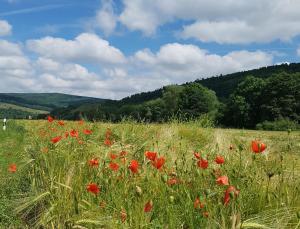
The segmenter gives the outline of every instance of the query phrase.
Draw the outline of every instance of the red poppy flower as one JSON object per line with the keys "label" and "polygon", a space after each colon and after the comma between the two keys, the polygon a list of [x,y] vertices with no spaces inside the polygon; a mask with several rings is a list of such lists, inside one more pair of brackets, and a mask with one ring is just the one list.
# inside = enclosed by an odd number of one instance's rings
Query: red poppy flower
{"label": "red poppy flower", "polygon": [[255,153],[260,153],[264,151],[266,149],[266,145],[263,143],[259,141],[255,140],[256,141],[252,141],[252,151]]}
{"label": "red poppy flower", "polygon": [[238,190],[233,186],[229,186],[226,190],[225,192],[223,201],[224,205],[228,205],[228,204],[230,200],[230,193],[232,193],[232,195],[237,196],[239,194],[239,190]]}
{"label": "red poppy flower", "polygon": [[198,167],[204,169],[206,169],[208,166],[208,160],[206,160],[202,158],[197,162]]}
{"label": "red poppy flower", "polygon": [[95,159],[92,159],[88,161],[89,165],[89,166],[94,167],[98,167],[99,165],[99,160],[97,158],[93,158]]}
{"label": "red poppy flower", "polygon": [[121,151],[120,153],[120,157],[125,157],[127,154],[127,152],[125,151]]}
{"label": "red poppy flower", "polygon": [[163,157],[159,157],[161,158],[158,158],[154,161],[152,163],[155,168],[159,169],[163,168],[162,167],[165,163],[165,158]]}
{"label": "red poppy flower", "polygon": [[62,136],[58,136],[53,138],[52,137],[51,142],[54,144],[58,142],[62,139]]}
{"label": "red poppy flower", "polygon": [[174,185],[178,183],[178,180],[175,178],[170,178],[167,182],[168,185],[170,186]]}
{"label": "red poppy flower", "polygon": [[83,125],[84,124],[84,120],[79,120],[78,123],[78,125]]}
{"label": "red poppy flower", "polygon": [[82,132],[86,135],[88,135],[92,134],[92,131],[91,130],[86,129]]}
{"label": "red poppy flower", "polygon": [[67,130],[65,133],[65,138],[68,138],[69,134],[69,132]]}
{"label": "red poppy flower", "polygon": [[155,160],[157,156],[157,153],[155,152],[147,151],[146,150],[145,155],[147,158],[148,159],[152,161],[156,161]]}
{"label": "red poppy flower", "polygon": [[73,130],[70,131],[70,135],[73,137],[76,137],[76,139],[79,135],[78,131],[77,131],[73,129]]}
{"label": "red poppy flower", "polygon": [[124,223],[126,221],[127,217],[127,216],[126,212],[123,208],[120,213],[121,222]]}
{"label": "red poppy flower", "polygon": [[153,203],[151,200],[147,202],[144,207],[144,212],[146,212],[146,213],[151,211],[153,207]]}
{"label": "red poppy flower", "polygon": [[110,152],[110,156],[111,160],[114,160],[118,158],[118,155],[111,153]]}
{"label": "red poppy flower", "polygon": [[217,157],[216,155],[215,162],[218,164],[223,164],[225,161],[224,157],[218,155]]}
{"label": "red poppy flower", "polygon": [[134,160],[132,160],[129,166],[129,168],[133,173],[137,173],[138,171],[139,164],[138,161]]}
{"label": "red poppy flower", "polygon": [[96,196],[100,191],[100,190],[98,186],[96,185],[98,184],[92,183],[91,183],[87,185],[87,191],[95,194]]}
{"label": "red poppy flower", "polygon": [[203,211],[203,216],[207,218],[208,216],[209,218],[209,212],[205,211],[204,213]]}
{"label": "red poppy flower", "polygon": [[108,138],[106,138],[104,142],[105,145],[107,146],[111,146],[112,144],[111,140]]}
{"label": "red poppy flower", "polygon": [[204,203],[201,203],[200,199],[197,197],[194,202],[194,207],[195,209],[199,208],[203,209],[201,208],[204,208]]}
{"label": "red poppy flower", "polygon": [[217,184],[222,185],[229,185],[228,178],[227,176],[221,176],[216,179]]}
{"label": "red poppy flower", "polygon": [[60,126],[64,126],[64,122],[62,121],[58,121],[58,123]]}
{"label": "red poppy flower", "polygon": [[109,164],[109,168],[113,171],[117,171],[119,169],[119,165],[117,163],[111,162]]}
{"label": "red poppy flower", "polygon": [[8,170],[10,173],[15,173],[17,170],[17,168],[16,164],[10,164]]}
{"label": "red poppy flower", "polygon": [[51,116],[47,116],[48,122],[50,122],[50,123],[54,121],[54,120]]}
{"label": "red poppy flower", "polygon": [[196,152],[194,152],[194,155],[196,159],[201,159],[201,157],[200,153]]}

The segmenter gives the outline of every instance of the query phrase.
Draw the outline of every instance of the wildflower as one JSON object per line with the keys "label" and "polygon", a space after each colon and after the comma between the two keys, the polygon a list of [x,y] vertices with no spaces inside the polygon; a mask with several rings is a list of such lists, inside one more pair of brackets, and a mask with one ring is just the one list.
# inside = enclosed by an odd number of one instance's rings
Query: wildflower
{"label": "wildflower", "polygon": [[150,201],[147,202],[144,207],[144,212],[146,212],[146,213],[151,211],[153,207],[153,203],[151,199]]}
{"label": "wildflower", "polygon": [[259,153],[263,152],[266,148],[266,145],[263,143],[259,141],[255,140],[256,141],[252,141],[251,147],[252,145],[252,151],[255,153]]}
{"label": "wildflower", "polygon": [[62,138],[61,136],[58,136],[53,138],[52,137],[51,142],[54,144],[60,141]]}
{"label": "wildflower", "polygon": [[204,203],[201,203],[200,199],[198,198],[200,197],[197,197],[194,202],[194,207],[195,209],[199,208],[203,209],[201,208],[204,208]]}
{"label": "wildflower", "polygon": [[121,151],[120,153],[120,157],[125,157],[127,154],[127,152],[125,151]]}
{"label": "wildflower", "polygon": [[209,212],[205,211],[204,213],[203,211],[203,216],[207,218],[209,217]]}
{"label": "wildflower", "polygon": [[105,145],[107,146],[111,146],[112,144],[111,140],[108,138],[106,138],[104,142]]}
{"label": "wildflower", "polygon": [[127,217],[127,216],[126,212],[123,208],[120,213],[121,222],[124,223],[126,221]]}
{"label": "wildflower", "polygon": [[68,138],[69,134],[69,132],[67,130],[65,133],[65,138]]}
{"label": "wildflower", "polygon": [[117,171],[119,169],[119,165],[117,163],[111,162],[109,164],[109,168],[113,171]]}
{"label": "wildflower", "polygon": [[157,169],[161,169],[162,167],[165,163],[165,158],[163,157],[159,157],[161,158],[157,158],[153,163],[152,161],[153,166],[157,168]]}
{"label": "wildflower", "polygon": [[89,166],[94,167],[98,167],[99,165],[99,160],[96,158],[94,158],[88,161]]}
{"label": "wildflower", "polygon": [[152,161],[156,161],[155,160],[157,156],[157,153],[155,152],[147,151],[146,150],[145,155],[147,158],[148,159]]}
{"label": "wildflower", "polygon": [[178,180],[175,178],[169,178],[171,179],[167,180],[167,184],[170,186],[174,185],[178,183]]}
{"label": "wildflower", "polygon": [[110,157],[113,161],[114,160],[118,158],[118,155],[111,153],[110,152]]}
{"label": "wildflower", "polygon": [[100,192],[100,190],[98,186],[96,185],[98,184],[92,183],[91,183],[87,185],[87,191],[92,193],[96,195]]}
{"label": "wildflower", "polygon": [[58,121],[58,123],[60,126],[64,126],[64,122],[62,121]]}
{"label": "wildflower", "polygon": [[230,196],[237,196],[239,194],[239,190],[238,190],[233,186],[229,186],[226,190],[225,192],[223,201],[224,205],[228,205],[228,204],[230,200]]}
{"label": "wildflower", "polygon": [[16,164],[10,164],[8,170],[10,173],[15,173],[17,170],[17,168]]}
{"label": "wildflower", "polygon": [[76,139],[79,135],[78,131],[77,131],[73,129],[73,130],[70,131],[70,136],[72,137],[76,137]]}
{"label": "wildflower", "polygon": [[198,167],[204,169],[206,169],[208,166],[208,160],[206,160],[202,158],[197,162]]}
{"label": "wildflower", "polygon": [[194,154],[195,158],[199,160],[200,158],[201,160],[201,157],[200,153],[196,152],[194,152]]}
{"label": "wildflower", "polygon": [[223,164],[225,161],[224,157],[218,155],[217,157],[216,155],[215,162],[218,164]]}
{"label": "wildflower", "polygon": [[88,129],[84,129],[86,130],[83,130],[83,132],[85,135],[89,135],[92,134],[92,131]]}
{"label": "wildflower", "polygon": [[228,178],[227,176],[221,176],[216,179],[217,184],[222,185],[229,185]]}
{"label": "wildflower", "polygon": [[48,122],[50,123],[54,121],[54,120],[51,116],[47,116]]}
{"label": "wildflower", "polygon": [[133,173],[137,173],[138,171],[139,164],[138,161],[134,160],[132,160],[129,166],[129,168]]}

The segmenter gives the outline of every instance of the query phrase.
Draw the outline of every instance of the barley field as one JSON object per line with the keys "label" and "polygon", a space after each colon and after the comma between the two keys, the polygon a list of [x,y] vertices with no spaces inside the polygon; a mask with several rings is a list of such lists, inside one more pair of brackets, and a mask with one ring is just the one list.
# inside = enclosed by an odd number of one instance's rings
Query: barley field
{"label": "barley field", "polygon": [[229,228],[233,229],[244,228],[300,228],[300,132],[276,132],[230,129],[202,128],[198,122],[182,123],[174,121],[166,124],[142,124],[126,121],[117,124],[109,123],[95,123],[83,121],[70,122],[53,120],[50,116],[46,121],[9,121],[6,131],[0,131],[0,228],[180,228]]}

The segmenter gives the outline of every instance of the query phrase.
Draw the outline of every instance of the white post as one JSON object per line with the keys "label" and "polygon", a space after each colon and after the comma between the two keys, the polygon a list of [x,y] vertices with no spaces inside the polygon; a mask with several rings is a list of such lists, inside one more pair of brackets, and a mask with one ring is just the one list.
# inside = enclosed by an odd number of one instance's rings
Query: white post
{"label": "white post", "polygon": [[4,132],[6,129],[6,125],[7,119],[5,117],[3,120],[3,128]]}

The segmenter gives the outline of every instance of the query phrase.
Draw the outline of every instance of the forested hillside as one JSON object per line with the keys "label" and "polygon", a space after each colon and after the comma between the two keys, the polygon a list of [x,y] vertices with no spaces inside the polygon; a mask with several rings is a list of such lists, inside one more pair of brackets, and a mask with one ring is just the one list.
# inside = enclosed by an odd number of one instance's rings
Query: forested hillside
{"label": "forested hillside", "polygon": [[[213,122],[219,125],[233,127],[256,128],[263,128],[267,125],[269,129],[297,128],[300,118],[300,64],[283,64],[242,72],[236,73],[198,80],[181,85],[170,85],[154,91],[136,94],[118,101],[106,101],[101,103],[85,104],[59,108],[52,111],[52,115],[64,119],[73,119],[86,118],[92,120],[100,120],[119,121],[125,118],[131,118],[139,121],[156,122],[164,122],[174,118],[182,120],[188,120],[198,118],[205,115]],[[281,126],[277,127],[277,121]]]}

